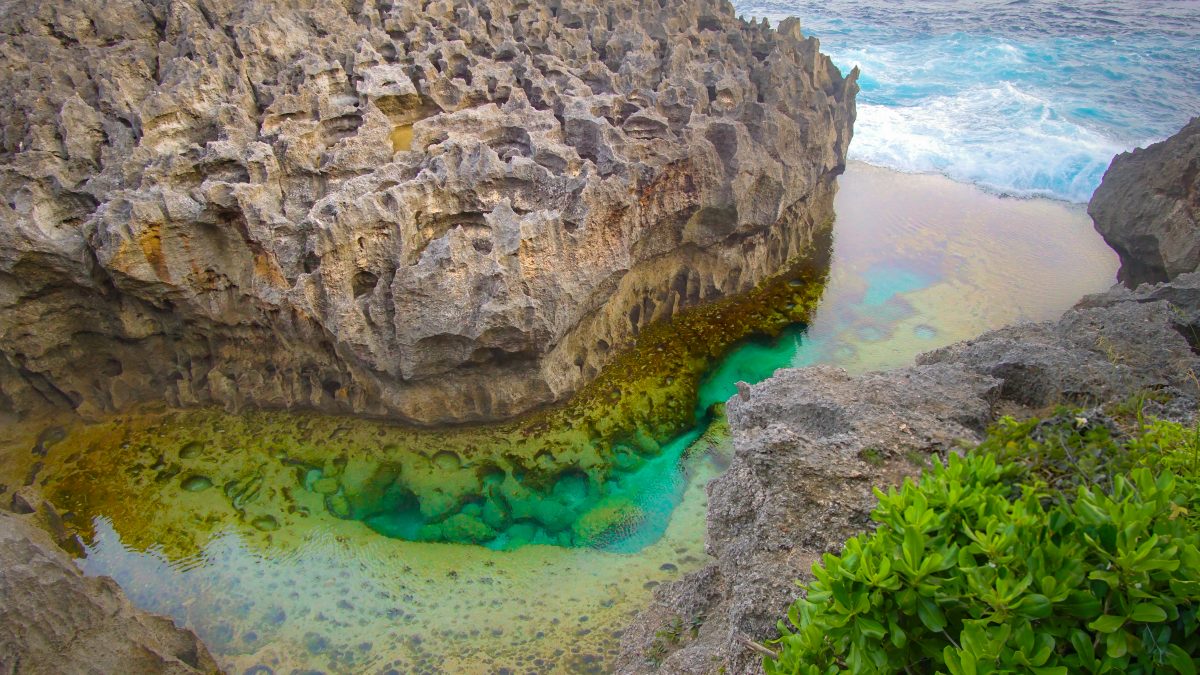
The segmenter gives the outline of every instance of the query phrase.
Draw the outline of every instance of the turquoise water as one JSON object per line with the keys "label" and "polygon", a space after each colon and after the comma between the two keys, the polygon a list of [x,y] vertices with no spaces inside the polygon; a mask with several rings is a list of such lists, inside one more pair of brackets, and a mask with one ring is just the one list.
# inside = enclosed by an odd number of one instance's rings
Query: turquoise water
{"label": "turquoise water", "polygon": [[[631,452],[617,455],[615,469],[603,483],[595,484],[583,472],[569,473],[556,482],[548,495],[538,499],[532,507],[538,511],[522,525],[500,529],[500,535],[476,542],[492,550],[505,551],[532,545],[585,546],[616,553],[633,553],[657,542],[666,532],[673,512],[682,498],[688,483],[689,470],[695,459],[684,456],[715,421],[712,415],[700,417],[696,427],[664,444],[657,456],[645,460]],[[411,541],[430,540],[421,532],[427,523],[414,499],[410,504],[388,504],[385,509],[364,519],[364,523],[377,533],[393,538]],[[541,523],[561,520],[570,526],[588,512],[617,516],[604,519],[603,529],[594,536],[573,535],[569,528],[557,534],[551,532]],[[488,500],[481,504],[464,507],[463,513],[489,522],[489,510],[504,500]],[[495,484],[486,488],[506,489],[507,478],[497,477]]]}
{"label": "turquoise water", "polygon": [[850,158],[902,171],[937,173],[1002,194],[1049,197],[1081,203],[1089,200],[1114,154],[1169,137],[1200,111],[1200,3],[1193,0],[1087,0],[1067,4],[1050,0],[906,0],[741,0],[734,3],[741,14],[779,19],[791,15],[800,16],[805,32],[821,39],[823,49],[844,72],[857,65],[862,72],[855,136],[850,148]]}
{"label": "turquoise water", "polygon": [[[707,410],[714,404],[724,402],[736,394],[738,381],[754,384],[771,377],[780,368],[802,367],[822,363],[838,364],[836,341],[809,335],[808,325],[797,324],[789,327],[775,338],[758,337],[747,340],[733,348],[703,379],[699,392],[698,410]],[[866,286],[856,297],[851,297],[839,308],[843,325],[857,323],[857,336],[869,342],[887,339],[887,326],[912,315],[914,309],[902,298],[907,294],[927,288],[940,280],[927,271],[889,261],[873,264],[861,274]]]}

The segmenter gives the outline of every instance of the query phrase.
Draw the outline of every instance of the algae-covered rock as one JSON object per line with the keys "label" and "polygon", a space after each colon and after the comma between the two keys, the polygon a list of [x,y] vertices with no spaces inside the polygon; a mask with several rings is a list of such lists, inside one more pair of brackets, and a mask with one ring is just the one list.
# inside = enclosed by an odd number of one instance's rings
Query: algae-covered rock
{"label": "algae-covered rock", "polygon": [[559,501],[548,497],[544,497],[532,503],[529,508],[530,515],[550,533],[556,533],[569,528],[578,514]]}
{"label": "algae-covered rock", "polygon": [[348,519],[352,517],[352,509],[349,501],[343,494],[326,495],[324,501],[327,511],[331,514],[340,519]]}
{"label": "algae-covered rock", "polygon": [[190,475],[181,482],[181,488],[186,491],[191,492],[201,492],[213,486],[212,480],[205,476],[197,475]]}
{"label": "algae-covered rock", "polygon": [[256,529],[260,531],[269,532],[274,531],[279,529],[280,525],[278,521],[274,516],[268,515],[261,515],[251,520],[251,525]]}
{"label": "algae-covered rock", "polygon": [[503,530],[510,524],[512,515],[510,510],[498,500],[494,499],[489,499],[484,502],[482,509],[482,520],[491,527],[497,530]]}
{"label": "algae-covered rock", "polygon": [[340,488],[339,482],[336,478],[326,477],[315,480],[312,484],[312,491],[324,495],[330,495],[338,492]]}
{"label": "algae-covered rock", "polygon": [[418,529],[416,539],[419,541],[435,542],[444,540],[443,524],[439,523],[433,524],[425,524]]}
{"label": "algae-covered rock", "polygon": [[631,500],[625,497],[610,496],[603,499],[574,522],[571,529],[577,546],[602,546],[627,533],[645,518],[645,513],[641,507]]}
{"label": "algae-covered rock", "polygon": [[462,497],[452,494],[440,489],[434,489],[421,495],[419,505],[421,514],[426,520],[435,521],[459,510],[462,504]]}
{"label": "algae-covered rock", "polygon": [[180,459],[193,459],[201,457],[205,448],[200,442],[192,441],[183,445],[179,450],[178,455]]}
{"label": "algae-covered rock", "polygon": [[482,543],[495,538],[497,534],[496,530],[486,524],[477,517],[462,512],[447,519],[441,524],[443,537],[448,541],[463,543]]}
{"label": "algae-covered rock", "polygon": [[539,528],[533,524],[528,522],[517,522],[504,531],[504,535],[506,542],[505,548],[512,549],[516,549],[533,542],[541,532]]}

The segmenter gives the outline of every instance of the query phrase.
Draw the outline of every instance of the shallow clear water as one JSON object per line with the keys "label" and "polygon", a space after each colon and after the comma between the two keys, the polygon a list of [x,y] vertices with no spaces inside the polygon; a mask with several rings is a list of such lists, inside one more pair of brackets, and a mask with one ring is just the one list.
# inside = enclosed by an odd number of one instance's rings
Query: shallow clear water
{"label": "shallow clear water", "polygon": [[1045,0],[740,0],[734,3],[741,14],[778,20],[791,14],[800,17],[805,33],[821,38],[822,48],[844,72],[857,65],[862,71],[855,136],[850,148],[850,158],[904,171],[941,173],[956,180],[974,183],[999,193],[1087,202],[1114,154],[1170,136],[1200,111],[1200,3],[1193,0],[1087,0],[1069,3]]}
{"label": "shallow clear water", "polygon": [[[42,487],[52,494],[70,493],[66,510],[95,514],[95,531],[81,564],[87,573],[113,575],[139,606],[171,616],[200,635],[230,672],[279,673],[308,668],[328,672],[604,672],[611,667],[623,629],[659,585],[704,565],[705,484],[723,470],[732,451],[719,416],[701,438],[685,435],[646,462],[630,484],[646,517],[599,549],[538,544],[498,551],[483,546],[409,541],[381,536],[362,521],[338,519],[324,505],[304,466],[288,464],[308,452],[330,456],[322,471],[346,483],[369,467],[359,450],[385,447],[406,433],[372,422],[275,413],[229,414],[203,411],[179,415],[134,417],[86,428],[75,426],[45,459]],[[821,304],[807,329],[796,325],[776,337],[745,340],[710,368],[690,409],[701,415],[736,391],[737,381],[759,381],[781,366],[832,363],[856,372],[908,363],[915,354],[1014,321],[1053,318],[1082,294],[1107,288],[1117,266],[1079,206],[1041,200],[1000,199],[937,176],[910,176],[853,162],[842,180],[832,261]],[[0,477],[26,476],[33,458],[26,449],[0,453]],[[431,439],[416,459],[436,460],[450,441]],[[240,472],[253,474],[255,499],[248,498]],[[229,507],[230,483],[242,510]],[[202,474],[212,485],[191,481]]]}

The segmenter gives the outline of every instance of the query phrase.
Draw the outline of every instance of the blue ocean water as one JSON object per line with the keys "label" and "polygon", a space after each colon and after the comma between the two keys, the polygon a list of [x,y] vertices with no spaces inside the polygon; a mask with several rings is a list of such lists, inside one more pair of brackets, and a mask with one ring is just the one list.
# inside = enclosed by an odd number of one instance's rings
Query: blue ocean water
{"label": "blue ocean water", "polygon": [[1200,2],[1193,0],[1084,0],[1070,3],[1042,0],[734,0],[739,14],[776,20],[792,15],[800,17],[805,33],[820,38],[823,49],[844,72],[857,65],[862,71],[855,137],[850,149],[850,158],[908,172],[937,173],[1005,195],[1049,197],[1074,202],[1088,202],[1114,154],[1168,137],[1200,112]]}

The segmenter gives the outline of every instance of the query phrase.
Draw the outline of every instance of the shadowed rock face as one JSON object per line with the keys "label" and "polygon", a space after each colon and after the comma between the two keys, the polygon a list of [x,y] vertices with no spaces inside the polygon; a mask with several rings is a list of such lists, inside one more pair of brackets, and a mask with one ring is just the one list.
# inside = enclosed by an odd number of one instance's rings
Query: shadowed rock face
{"label": "shadowed rock face", "polygon": [[1087,208],[1097,230],[1120,257],[1119,280],[1131,288],[1143,283],[1157,283],[1175,279],[1178,275],[1200,270],[1200,118],[1194,118],[1183,130],[1163,142],[1116,156]]}
{"label": "shadowed rock face", "polygon": [[844,79],[793,20],[774,29],[736,19],[727,1],[534,3],[508,0],[409,3],[231,2],[8,2],[0,12],[0,112],[0,408],[20,414],[49,403],[95,417],[148,399],[178,405],[295,407],[398,417],[422,423],[497,420],[564,397],[587,381],[646,324],[691,305],[747,288],[799,253],[832,214],[833,179],[842,169],[854,115],[855,73]]}

